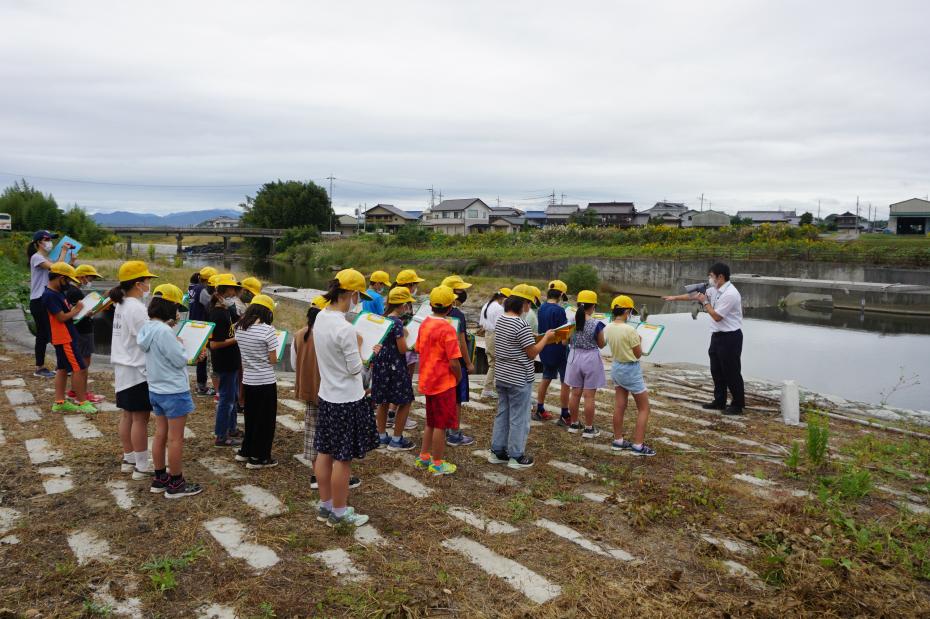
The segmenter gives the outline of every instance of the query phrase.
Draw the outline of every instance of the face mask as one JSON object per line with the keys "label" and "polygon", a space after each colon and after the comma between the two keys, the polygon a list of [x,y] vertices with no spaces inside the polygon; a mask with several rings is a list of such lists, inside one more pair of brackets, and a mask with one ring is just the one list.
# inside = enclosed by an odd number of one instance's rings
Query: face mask
{"label": "face mask", "polygon": [[227,308],[231,308],[235,306],[235,297],[225,298],[225,304]]}
{"label": "face mask", "polygon": [[358,305],[358,301],[359,297],[357,293],[351,297],[350,301],[349,312],[354,312],[356,309]]}
{"label": "face mask", "polygon": [[143,294],[142,297],[143,302],[147,301],[150,295],[151,286],[147,283],[141,283],[140,281],[140,285],[144,286],[144,289],[142,289]]}
{"label": "face mask", "polygon": [[42,249],[47,252],[51,251],[53,247],[53,245],[51,241],[43,241],[41,244]]}
{"label": "face mask", "polygon": [[716,286],[716,282],[714,277],[710,276],[709,278],[708,276],[708,285],[711,287],[715,288]]}
{"label": "face mask", "polygon": [[418,289],[419,288],[415,285],[409,289],[412,296],[416,296]]}
{"label": "face mask", "polygon": [[458,291],[460,292],[456,292],[456,296],[459,303],[463,304],[466,302],[467,298],[467,292],[465,291]]}

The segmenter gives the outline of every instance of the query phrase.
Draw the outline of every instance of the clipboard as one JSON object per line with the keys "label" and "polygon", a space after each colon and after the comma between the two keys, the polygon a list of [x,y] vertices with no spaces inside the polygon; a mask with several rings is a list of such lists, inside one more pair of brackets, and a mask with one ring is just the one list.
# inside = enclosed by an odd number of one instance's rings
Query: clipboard
{"label": "clipboard", "polygon": [[[426,317],[415,315],[408,325],[406,325],[407,332],[407,336],[405,340],[408,350],[415,350],[420,327],[427,317],[431,317],[432,314]],[[448,316],[444,318],[452,325],[456,332],[456,337],[458,337],[459,319]],[[466,332],[466,345],[468,342],[468,335]]]}
{"label": "clipboard", "polygon": [[82,244],[69,236],[65,235],[59,239],[58,243],[54,246],[49,255],[50,262],[69,261],[69,256],[60,257],[64,244],[67,243],[71,244],[73,248],[67,252],[75,257],[83,246]]}
{"label": "clipboard", "polygon": [[291,337],[290,333],[285,330],[275,330],[277,341],[276,354],[279,363],[284,359],[284,354],[288,343]]}
{"label": "clipboard", "polygon": [[190,294],[189,292],[185,292],[182,297],[181,304],[183,306],[188,308],[190,307],[189,302],[190,304]]}
{"label": "clipboard", "polygon": [[362,336],[362,343],[360,349],[360,355],[364,363],[369,363],[374,355],[373,347],[382,343],[393,325],[393,321],[381,315],[369,312],[363,312],[358,314],[353,324],[357,333]]}
{"label": "clipboard", "polygon": [[186,355],[188,365],[195,365],[200,355],[207,343],[216,325],[212,322],[183,320],[179,322],[176,332],[177,337],[180,339]]}
{"label": "clipboard", "polygon": [[79,322],[86,317],[91,316],[96,313],[109,299],[108,297],[103,297],[98,293],[93,291],[87,293],[82,300],[83,306],[80,312],[72,319],[75,324]]}
{"label": "clipboard", "polygon": [[563,325],[552,329],[555,333],[556,337],[553,341],[555,343],[562,343],[568,341],[576,327],[575,322],[568,322]]}
{"label": "clipboard", "polygon": [[643,322],[640,322],[635,324],[636,332],[641,336],[641,347],[644,356],[648,356],[655,347],[664,332],[666,327],[662,325],[656,325]]}

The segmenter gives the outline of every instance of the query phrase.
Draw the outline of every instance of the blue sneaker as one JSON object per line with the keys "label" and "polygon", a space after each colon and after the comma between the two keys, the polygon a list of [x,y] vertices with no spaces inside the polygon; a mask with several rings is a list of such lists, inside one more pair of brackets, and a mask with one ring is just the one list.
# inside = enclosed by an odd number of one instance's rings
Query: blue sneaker
{"label": "blue sneaker", "polygon": [[474,438],[463,434],[461,431],[448,433],[446,437],[446,442],[448,446],[467,446],[474,443]]}
{"label": "blue sneaker", "polygon": [[391,441],[391,437],[388,435],[383,436],[379,436],[378,439],[379,443],[377,449],[383,449],[388,447]]}
{"label": "blue sneaker", "polygon": [[634,455],[641,456],[651,457],[656,455],[656,451],[647,445],[643,444],[639,449],[631,445],[630,449]]}
{"label": "blue sneaker", "polygon": [[625,439],[613,440],[610,447],[614,450],[627,450],[632,449],[633,444]]}
{"label": "blue sneaker", "polygon": [[401,436],[401,437],[392,438],[387,446],[387,449],[393,451],[406,451],[414,449],[414,444],[409,440],[405,437]]}
{"label": "blue sneaker", "polygon": [[56,373],[44,367],[34,372],[33,376],[43,378],[55,378]]}

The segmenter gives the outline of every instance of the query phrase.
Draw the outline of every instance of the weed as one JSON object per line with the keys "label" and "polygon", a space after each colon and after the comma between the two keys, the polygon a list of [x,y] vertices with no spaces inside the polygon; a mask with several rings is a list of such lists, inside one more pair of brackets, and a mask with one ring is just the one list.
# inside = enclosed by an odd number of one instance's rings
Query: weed
{"label": "weed", "polygon": [[85,599],[83,603],[83,610],[85,615],[108,617],[112,614],[112,607],[106,604],[102,604],[94,601]]}
{"label": "weed", "polygon": [[176,570],[184,569],[205,554],[205,548],[199,545],[183,553],[181,557],[176,559],[169,557],[157,558],[146,563],[141,566],[142,571],[150,572],[149,577],[156,590],[161,593],[174,589],[177,585]]}
{"label": "weed", "polygon": [[761,546],[766,550],[765,554],[763,558],[765,568],[760,571],[760,576],[766,584],[777,587],[783,585],[785,581],[785,573],[784,569],[788,559],[792,552],[792,547],[782,536],[774,533],[767,533],[760,541]]}
{"label": "weed", "polygon": [[872,487],[872,480],[870,471],[853,466],[847,466],[840,475],[821,477],[818,494],[824,502],[830,498],[842,501],[854,501],[862,498],[868,494]]}
{"label": "weed", "polygon": [[64,562],[59,562],[55,564],[55,571],[58,575],[67,577],[72,575],[76,571],[77,567],[76,563],[68,561]]}
{"label": "weed", "polygon": [[801,457],[800,446],[797,441],[792,441],[791,447],[788,455],[784,462],[791,473],[797,474],[798,469]]}
{"label": "weed", "polygon": [[826,418],[815,414],[809,414],[807,421],[806,455],[810,463],[816,467],[820,467],[826,462],[829,437],[829,430],[828,423]]}
{"label": "weed", "polygon": [[273,606],[270,602],[264,601],[259,604],[260,615],[261,619],[273,619],[277,617]]}
{"label": "weed", "polygon": [[563,491],[559,491],[552,497],[564,503],[574,503],[583,501],[583,497],[577,494],[569,492]]}
{"label": "weed", "polygon": [[508,501],[507,505],[510,512],[510,521],[514,523],[528,519],[532,514],[532,505],[533,499],[531,494],[527,493],[518,493]]}

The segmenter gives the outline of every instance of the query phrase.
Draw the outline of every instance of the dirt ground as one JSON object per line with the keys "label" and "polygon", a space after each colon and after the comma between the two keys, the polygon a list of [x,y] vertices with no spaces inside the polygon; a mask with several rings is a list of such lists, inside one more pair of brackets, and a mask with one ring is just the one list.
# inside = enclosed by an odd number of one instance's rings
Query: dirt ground
{"label": "dirt ground", "polygon": [[[278,468],[250,472],[234,461],[231,449],[212,446],[213,399],[200,398],[188,424],[196,436],[185,443],[185,475],[206,488],[202,495],[170,502],[119,470],[118,412],[101,412],[87,419],[103,436],[76,439],[59,415],[51,413],[51,381],[32,377],[30,355],[0,350],[4,396],[0,406],[0,616],[283,617],[615,617],[629,614],[647,617],[930,616],[930,518],[925,512],[930,455],[927,443],[831,420],[827,463],[806,461],[807,429],[782,425],[772,410],[757,407],[735,423],[694,406],[707,396],[681,384],[670,369],[652,368],[647,377],[654,406],[647,441],[660,453],[651,459],[610,451],[613,392],[597,392],[597,422],[604,434],[589,441],[550,424],[533,425],[527,447],[537,466],[521,471],[493,465],[471,452],[488,449],[495,402],[483,411],[466,405],[462,417],[476,445],[449,449],[447,458],[460,466],[454,476],[434,478],[412,467],[413,453],[372,452],[353,467],[364,483],[350,494],[350,503],[372,520],[365,533],[330,529],[315,520],[316,494],[309,487],[309,469],[292,456],[303,452],[303,433],[278,424],[274,450]],[[488,573],[447,541],[470,540],[512,563],[509,580]],[[203,525],[221,516],[240,522],[251,545],[233,557]],[[276,497],[278,514],[267,516],[244,502],[238,486],[254,485]],[[11,390],[27,390],[42,419],[20,422],[8,398]],[[380,475],[401,472],[432,491],[422,499],[405,493]],[[47,495],[43,482],[55,476],[42,467],[68,467],[73,489]],[[44,437],[61,459],[33,464],[24,442]],[[356,571],[334,574],[316,553],[342,549]],[[279,384],[279,418],[289,414],[302,429],[303,413],[280,402],[294,397],[290,384]],[[91,369],[92,389],[114,402],[110,374]],[[505,532],[456,518],[462,510],[513,528]],[[271,551],[277,562],[257,570],[250,561]],[[549,588],[543,600],[526,591],[542,582]],[[789,461],[792,440],[801,447],[800,465]],[[76,555],[73,546],[91,537],[89,554]],[[549,410],[559,411],[555,385],[547,398]],[[418,445],[423,419],[414,416],[421,426],[409,434]]]}

